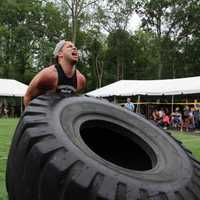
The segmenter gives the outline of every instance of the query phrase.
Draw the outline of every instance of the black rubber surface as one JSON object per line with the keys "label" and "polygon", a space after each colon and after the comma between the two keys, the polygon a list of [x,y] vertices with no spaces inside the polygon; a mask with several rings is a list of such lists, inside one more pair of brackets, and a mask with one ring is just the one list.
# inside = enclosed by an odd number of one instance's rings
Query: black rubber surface
{"label": "black rubber surface", "polygon": [[41,96],[33,100],[21,118],[16,130],[12,143],[8,159],[6,179],[7,188],[10,200],[196,200],[200,199],[200,163],[194,159],[189,151],[181,146],[182,144],[144,118],[115,105],[107,102],[88,97],[80,96],[81,97],[74,96],[64,97],[55,94]]}

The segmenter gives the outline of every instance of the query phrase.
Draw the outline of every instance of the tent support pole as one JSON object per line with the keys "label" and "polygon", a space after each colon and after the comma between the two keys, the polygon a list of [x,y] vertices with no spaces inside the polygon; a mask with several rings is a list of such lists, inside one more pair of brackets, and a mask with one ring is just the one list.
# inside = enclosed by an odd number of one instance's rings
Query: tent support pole
{"label": "tent support pole", "polygon": [[173,113],[174,107],[173,109],[174,105],[174,95],[172,95],[172,97],[171,102],[172,100],[171,107],[171,113]]}
{"label": "tent support pole", "polygon": [[23,97],[20,97],[20,103],[21,101],[20,105],[21,104],[20,108],[21,106],[20,112],[21,110],[20,115],[21,116],[23,112]]}
{"label": "tent support pole", "polygon": [[114,103],[116,104],[117,103],[117,99],[115,95],[114,97]]}
{"label": "tent support pole", "polygon": [[140,112],[140,103],[139,105],[141,96],[139,94],[138,97],[137,102],[136,113]]}

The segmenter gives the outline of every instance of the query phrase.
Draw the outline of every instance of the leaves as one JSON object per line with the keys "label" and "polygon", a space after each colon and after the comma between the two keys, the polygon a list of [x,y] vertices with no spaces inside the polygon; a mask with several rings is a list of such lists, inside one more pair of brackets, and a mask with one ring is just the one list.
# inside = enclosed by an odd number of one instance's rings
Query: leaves
{"label": "leaves", "polygon": [[[36,72],[53,63],[52,53],[56,43],[62,39],[71,40],[75,41],[80,53],[80,59],[77,66],[80,70],[87,78],[88,90],[94,89],[121,79],[147,79],[170,78],[193,76],[200,75],[200,61],[199,57],[200,53],[200,0],[108,0],[99,1],[94,0],[11,0],[0,0],[0,76],[4,78],[14,78],[28,83]],[[142,22],[140,29],[134,33],[127,32],[128,24],[131,17],[136,11]]]}

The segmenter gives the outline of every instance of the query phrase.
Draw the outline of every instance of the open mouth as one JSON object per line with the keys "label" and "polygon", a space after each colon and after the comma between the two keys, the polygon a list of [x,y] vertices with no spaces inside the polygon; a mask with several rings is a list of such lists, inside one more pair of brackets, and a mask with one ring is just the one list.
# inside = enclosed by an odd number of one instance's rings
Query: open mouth
{"label": "open mouth", "polygon": [[77,57],[78,57],[78,53],[76,52],[72,52],[72,56]]}

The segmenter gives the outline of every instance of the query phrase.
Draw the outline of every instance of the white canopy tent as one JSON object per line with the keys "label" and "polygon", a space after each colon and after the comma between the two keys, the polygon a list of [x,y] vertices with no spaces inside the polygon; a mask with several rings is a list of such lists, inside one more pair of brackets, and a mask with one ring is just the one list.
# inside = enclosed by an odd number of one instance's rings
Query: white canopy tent
{"label": "white canopy tent", "polygon": [[9,96],[22,97],[24,96],[26,91],[28,87],[28,86],[18,81],[10,79],[0,79],[0,96]]}
{"label": "white canopy tent", "polygon": [[160,96],[162,95],[170,95],[191,94],[200,93],[200,76],[196,76],[198,77],[181,78],[175,79],[153,80],[121,80],[106,86],[90,92],[86,95],[97,97],[121,96],[125,96],[144,95]]}
{"label": "white canopy tent", "polygon": [[28,86],[18,81],[10,79],[0,79],[0,96],[5,96],[10,97],[8,96],[17,97],[21,97],[21,112],[22,114],[23,107],[22,98],[25,94],[26,90],[27,90]]}

